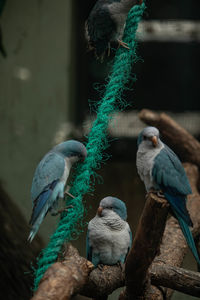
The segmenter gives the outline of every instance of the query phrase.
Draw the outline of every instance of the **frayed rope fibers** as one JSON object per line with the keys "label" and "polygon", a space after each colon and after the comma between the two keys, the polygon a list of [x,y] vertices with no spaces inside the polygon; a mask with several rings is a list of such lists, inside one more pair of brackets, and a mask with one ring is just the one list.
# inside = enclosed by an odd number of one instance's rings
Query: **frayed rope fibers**
{"label": "frayed rope fibers", "polygon": [[94,182],[91,184],[91,178],[95,178],[95,170],[99,169],[103,156],[103,151],[108,147],[107,134],[108,123],[111,120],[114,113],[120,110],[119,105],[123,106],[123,102],[120,100],[126,85],[129,81],[131,76],[131,71],[133,63],[137,61],[136,48],[136,41],[135,36],[139,21],[141,20],[146,5],[144,4],[134,6],[129,12],[124,33],[123,41],[129,45],[130,50],[120,47],[116,53],[113,66],[109,77],[104,96],[97,110],[97,117],[93,124],[88,136],[88,141],[86,146],[88,155],[83,164],[79,165],[76,172],[76,176],[72,187],[70,191],[76,198],[67,201],[67,205],[72,205],[73,209],[69,209],[67,213],[63,214],[61,219],[55,232],[51,237],[48,246],[42,251],[40,260],[38,258],[38,268],[35,272],[35,277],[34,288],[37,289],[39,283],[45,272],[56,260],[64,242],[72,240],[74,236],[80,234],[80,230],[77,229],[77,223],[80,227],[84,223],[83,219],[84,215],[84,206],[82,200],[83,195],[89,192],[94,186]]}

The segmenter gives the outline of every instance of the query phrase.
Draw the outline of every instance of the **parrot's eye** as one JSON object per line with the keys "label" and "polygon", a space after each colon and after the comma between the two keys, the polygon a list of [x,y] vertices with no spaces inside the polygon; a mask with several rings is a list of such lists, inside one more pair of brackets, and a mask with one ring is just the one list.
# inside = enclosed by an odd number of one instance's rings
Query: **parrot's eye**
{"label": "parrot's eye", "polygon": [[147,140],[147,136],[143,136],[143,140]]}

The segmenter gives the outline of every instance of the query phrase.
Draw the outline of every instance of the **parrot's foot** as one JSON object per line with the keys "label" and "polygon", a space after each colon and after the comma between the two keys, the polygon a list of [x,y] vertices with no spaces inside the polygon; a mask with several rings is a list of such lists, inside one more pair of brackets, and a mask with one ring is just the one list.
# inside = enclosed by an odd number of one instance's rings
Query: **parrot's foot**
{"label": "parrot's foot", "polygon": [[118,39],[117,42],[118,40],[119,46],[121,46],[129,50],[130,50],[130,49],[127,43],[124,42]]}
{"label": "parrot's foot", "polygon": [[161,190],[159,191],[152,189],[150,189],[146,195],[146,198],[148,198],[149,194],[152,193],[156,195],[160,198],[165,198],[165,197],[162,191]]}
{"label": "parrot's foot", "polygon": [[67,206],[61,209],[56,212],[52,212],[51,215],[54,216],[58,216],[56,215],[60,214],[64,212],[68,212],[69,207],[70,208],[74,208],[72,207],[74,206],[70,205],[68,206]]}
{"label": "parrot's foot", "polygon": [[162,191],[157,191],[157,193],[156,193],[158,197],[162,198],[166,198],[165,197]]}
{"label": "parrot's foot", "polygon": [[75,199],[75,195],[74,197],[71,193],[69,193],[70,186],[67,186],[65,192],[64,191],[64,196],[68,195],[69,196],[74,199]]}
{"label": "parrot's foot", "polygon": [[74,199],[75,199],[75,196],[74,196],[70,193],[67,191],[66,190],[64,194],[69,196]]}
{"label": "parrot's foot", "polygon": [[104,265],[102,264],[98,264],[97,268],[101,271],[103,271]]}

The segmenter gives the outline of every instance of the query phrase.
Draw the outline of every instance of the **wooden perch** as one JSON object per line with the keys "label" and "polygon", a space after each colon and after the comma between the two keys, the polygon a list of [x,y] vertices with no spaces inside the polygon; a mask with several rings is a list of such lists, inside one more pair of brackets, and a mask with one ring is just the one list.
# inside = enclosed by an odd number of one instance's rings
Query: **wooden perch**
{"label": "wooden perch", "polygon": [[126,261],[125,272],[126,290],[124,293],[123,299],[136,299],[144,294],[148,280],[147,273],[148,269],[156,255],[159,253],[159,249],[165,227],[169,206],[166,200],[161,198],[158,198],[155,194],[149,193],[139,222],[136,234],[134,239],[133,244]]}
{"label": "wooden perch", "polygon": [[45,273],[40,283],[39,287],[34,296],[31,300],[66,300],[70,299],[73,295],[78,293],[81,288],[85,285],[88,279],[89,274],[93,268],[93,264],[85,259],[79,255],[78,250],[73,247],[69,244],[65,247],[64,260],[59,262],[54,263]]}
{"label": "wooden perch", "polygon": [[150,269],[151,283],[157,286],[162,286],[170,288],[174,290],[176,290],[189,295],[196,296],[196,297],[200,296],[200,274],[196,272],[185,270],[181,268],[175,267],[168,265],[162,265],[154,263]]}
{"label": "wooden perch", "polygon": [[[104,266],[102,270],[98,268],[91,271],[91,263],[89,262],[85,266],[85,259],[79,256],[77,251],[74,247],[70,245],[71,251],[70,257],[70,261],[77,260],[80,262],[80,266],[81,271],[83,267],[82,264],[84,264],[84,268],[88,268],[89,277],[86,285],[82,286],[83,285],[77,286],[76,292],[80,293],[85,296],[94,298],[98,298],[102,295],[106,295],[110,294],[115,290],[120,287],[124,286],[125,282],[125,272],[122,272],[121,267],[117,265],[113,266]],[[185,269],[165,265],[161,265],[157,263],[153,263],[152,267],[151,267],[149,272],[150,278],[153,284],[158,285],[169,287],[193,296],[198,296],[200,287],[200,274],[196,272],[189,271],[183,270]],[[61,286],[61,291],[65,289],[68,285],[68,280],[70,281],[75,276],[74,273],[71,273],[67,280],[62,281],[63,279],[60,275],[55,273],[50,272],[44,276],[49,276],[48,282],[55,280],[54,281],[54,290],[59,292],[59,286]],[[31,299],[42,299],[47,300],[52,299],[53,294],[52,291],[48,293],[46,292],[46,288],[40,286],[38,292],[40,293],[40,297]],[[61,273],[64,269],[64,274],[70,272],[65,260],[65,266],[64,264]],[[60,299],[64,300],[69,299],[67,293]],[[78,275],[82,276],[81,281],[85,280],[85,274],[81,273]],[[51,289],[51,283],[48,288]],[[59,281],[58,286],[57,281]]]}
{"label": "wooden perch", "polygon": [[154,126],[158,128],[167,145],[169,145],[178,155],[183,162],[190,162],[195,164],[200,167],[200,144],[195,138],[179,125],[170,117],[164,113],[158,114],[152,111],[144,109],[140,112],[139,116],[142,121],[149,125]]}
{"label": "wooden perch", "polygon": [[[200,275],[198,272],[188,271],[181,268],[165,265],[161,265],[154,262],[149,271],[150,278],[152,283],[158,286],[164,286],[181,292],[193,296],[200,296]],[[124,286],[125,280],[125,273],[121,271],[120,266],[104,266],[103,270],[95,269],[90,273],[89,280],[88,282],[81,291],[81,294],[88,297],[97,297],[103,294],[111,294],[115,290],[120,287]]]}
{"label": "wooden perch", "polygon": [[90,273],[88,282],[79,293],[85,296],[95,298],[99,297],[103,295],[108,295],[118,288],[124,286],[124,278],[125,280],[124,273],[121,268],[121,267],[117,265],[113,265],[115,266],[103,266],[103,269],[101,270],[98,268],[95,269]]}

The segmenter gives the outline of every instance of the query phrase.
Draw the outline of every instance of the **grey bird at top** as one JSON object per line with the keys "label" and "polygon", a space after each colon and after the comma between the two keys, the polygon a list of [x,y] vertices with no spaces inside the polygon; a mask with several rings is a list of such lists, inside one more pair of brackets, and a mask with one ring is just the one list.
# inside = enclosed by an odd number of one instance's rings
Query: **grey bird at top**
{"label": "grey bird at top", "polygon": [[85,34],[88,45],[89,50],[94,50],[96,58],[103,60],[107,50],[109,56],[110,54],[111,44],[121,46],[129,49],[128,45],[122,41],[126,19],[129,12],[132,7],[137,4],[141,4],[143,0],[98,0],[91,11],[87,20],[85,24]]}

